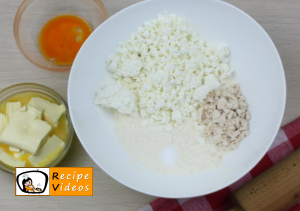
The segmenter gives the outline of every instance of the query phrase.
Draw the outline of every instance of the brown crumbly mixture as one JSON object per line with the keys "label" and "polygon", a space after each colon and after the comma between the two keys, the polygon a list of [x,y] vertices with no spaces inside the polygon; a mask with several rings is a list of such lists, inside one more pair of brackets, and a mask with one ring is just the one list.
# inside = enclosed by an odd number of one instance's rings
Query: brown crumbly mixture
{"label": "brown crumbly mixture", "polygon": [[227,88],[219,90],[214,91],[208,95],[206,99],[203,104],[203,107],[198,110],[200,118],[200,124],[204,124],[206,127],[203,134],[207,141],[209,141],[215,144],[222,149],[228,151],[236,149],[244,138],[249,135],[249,129],[248,127],[250,118],[250,114],[248,110],[248,105],[245,97],[242,93],[238,84],[233,84]]}

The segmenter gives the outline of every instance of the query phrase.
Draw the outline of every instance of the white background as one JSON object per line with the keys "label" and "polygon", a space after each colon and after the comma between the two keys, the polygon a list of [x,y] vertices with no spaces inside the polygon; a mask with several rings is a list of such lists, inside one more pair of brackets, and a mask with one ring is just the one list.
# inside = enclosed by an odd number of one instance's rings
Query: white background
{"label": "white background", "polygon": [[20,190],[18,185],[17,183],[19,180],[20,187],[23,188],[22,184],[23,176],[23,175],[20,176],[16,182],[16,195],[30,195],[34,196],[41,195],[49,195],[50,190],[49,189],[49,168],[16,168],[16,177],[20,174],[27,171],[37,171],[46,173],[48,176],[48,182],[46,187],[44,186],[45,184],[45,176],[41,173],[35,172],[25,173],[32,179],[32,183],[35,188],[40,188],[43,190],[46,188],[45,192],[44,192],[40,194],[36,194],[24,193]]}

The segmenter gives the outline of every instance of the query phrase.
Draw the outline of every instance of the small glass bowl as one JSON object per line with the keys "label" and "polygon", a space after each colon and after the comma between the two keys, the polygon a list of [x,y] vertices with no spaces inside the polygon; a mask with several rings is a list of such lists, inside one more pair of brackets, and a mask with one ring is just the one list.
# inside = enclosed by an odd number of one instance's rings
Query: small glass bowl
{"label": "small glass bowl", "polygon": [[[0,104],[1,104],[6,100],[11,97],[17,94],[29,92],[34,92],[42,94],[50,97],[57,101],[59,104],[63,104],[66,108],[66,116],[68,123],[68,137],[64,148],[57,157],[54,161],[47,166],[43,166],[46,167],[52,167],[57,165],[64,157],[70,148],[72,141],[73,141],[74,131],[71,121],[67,104],[64,100],[58,93],[51,89],[45,86],[39,84],[29,83],[20,83],[22,84],[17,84],[4,89],[0,92]],[[1,164],[0,165],[0,169],[12,173],[16,171]]]}
{"label": "small glass bowl", "polygon": [[57,16],[62,15],[69,14],[78,16],[88,22],[93,30],[108,18],[106,10],[103,4],[100,0],[24,0],[17,11],[14,22],[14,35],[16,43],[20,50],[27,59],[34,64],[39,67],[47,70],[59,72],[68,71],[71,69],[71,65],[65,66],[60,66],[55,64],[51,61],[47,61],[41,53],[38,42],[40,31],[45,24],[51,19]]}

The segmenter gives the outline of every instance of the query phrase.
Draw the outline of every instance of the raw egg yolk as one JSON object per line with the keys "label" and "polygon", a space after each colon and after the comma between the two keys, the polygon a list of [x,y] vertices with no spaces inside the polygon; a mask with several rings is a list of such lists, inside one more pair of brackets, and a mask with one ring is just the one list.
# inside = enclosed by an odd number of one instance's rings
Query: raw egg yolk
{"label": "raw egg yolk", "polygon": [[40,33],[39,38],[39,43],[40,49],[44,57],[48,60],[52,62],[57,65],[71,65],[73,62],[80,48],[87,38],[91,34],[92,30],[88,23],[84,20],[77,16],[73,15],[62,15],[54,18],[50,20],[45,24]]}

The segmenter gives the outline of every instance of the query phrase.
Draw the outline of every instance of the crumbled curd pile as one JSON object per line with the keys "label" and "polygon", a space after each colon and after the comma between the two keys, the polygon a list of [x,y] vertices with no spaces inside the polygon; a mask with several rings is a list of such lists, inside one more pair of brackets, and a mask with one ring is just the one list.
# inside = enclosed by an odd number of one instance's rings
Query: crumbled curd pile
{"label": "crumbled curd pile", "polygon": [[116,80],[116,84],[105,88],[98,91],[96,96],[95,103],[108,108],[113,108],[124,114],[134,115],[138,114],[143,118],[149,118],[153,121],[161,122],[165,126],[165,130],[170,131],[175,127],[184,122],[187,117],[191,117],[195,120],[199,119],[198,109],[201,103],[211,91],[215,90],[221,85],[227,81],[223,79],[230,78],[233,72],[229,64],[229,50],[226,46],[209,44],[204,41],[189,27],[184,19],[175,15],[164,14],[166,15],[159,15],[157,19],[146,23],[130,36],[130,38],[118,46],[114,54],[109,56],[107,60],[108,65],[108,69]]}

